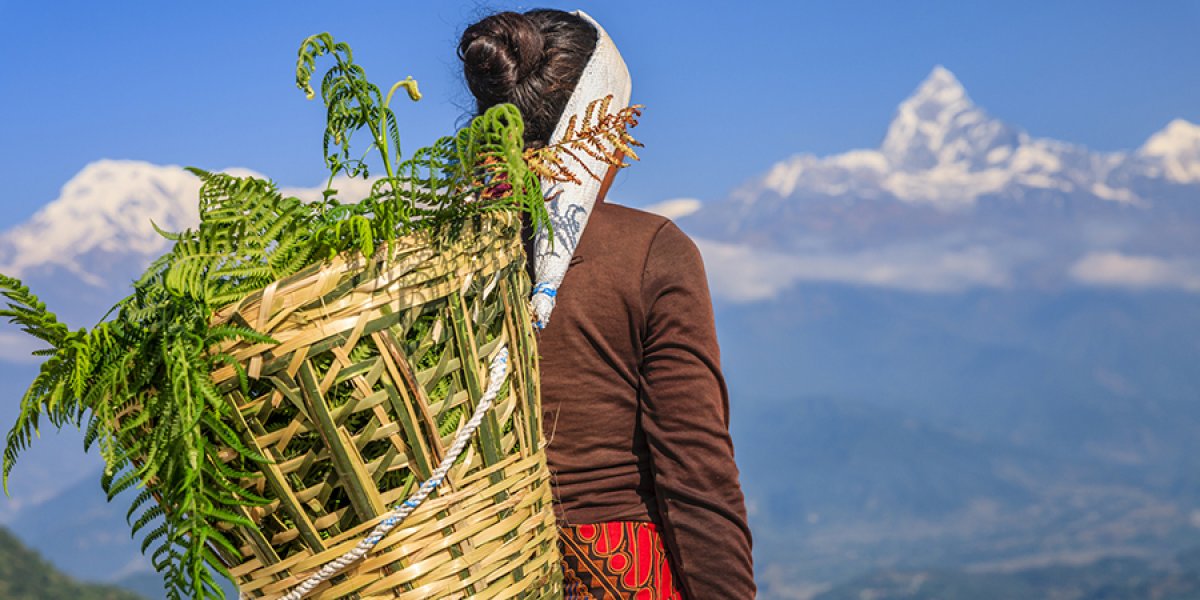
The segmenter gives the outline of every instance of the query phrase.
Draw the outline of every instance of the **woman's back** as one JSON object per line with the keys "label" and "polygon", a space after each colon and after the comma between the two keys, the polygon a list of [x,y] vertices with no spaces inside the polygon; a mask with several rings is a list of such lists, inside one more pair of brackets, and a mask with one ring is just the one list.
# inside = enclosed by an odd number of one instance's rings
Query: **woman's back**
{"label": "woman's back", "polygon": [[660,526],[678,575],[703,598],[720,591],[724,598],[753,597],[750,536],[728,430],[728,397],[720,366],[711,305],[701,257],[694,243],[670,220],[645,211],[601,201],[593,211],[559,292],[554,318],[539,335],[541,385],[548,460],[553,477],[558,516],[564,527],[620,521],[649,522]]}
{"label": "woman's back", "polygon": [[640,358],[644,321],[640,285],[642,268],[657,230],[667,221],[661,217],[626,207],[601,202],[595,207],[560,289],[553,319],[539,335],[541,383],[548,461],[554,475],[559,517],[566,523],[593,523],[605,520],[658,520],[646,440],[637,421]]}

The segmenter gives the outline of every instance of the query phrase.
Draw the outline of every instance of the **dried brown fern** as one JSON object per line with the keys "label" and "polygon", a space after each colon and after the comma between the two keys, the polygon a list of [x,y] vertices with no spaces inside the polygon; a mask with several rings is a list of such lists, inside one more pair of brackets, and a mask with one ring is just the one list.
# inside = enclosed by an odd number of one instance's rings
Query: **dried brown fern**
{"label": "dried brown fern", "polygon": [[635,104],[615,112],[609,112],[609,106],[613,98],[611,94],[592,101],[586,106],[581,123],[575,114],[568,119],[566,134],[559,142],[539,148],[529,149],[524,152],[524,158],[530,169],[543,179],[560,182],[582,183],[578,176],[569,168],[567,160],[571,160],[595,179],[600,180],[603,175],[592,172],[581,157],[585,154],[603,162],[621,168],[628,166],[623,157],[628,156],[636,160],[640,160],[632,148],[644,146],[629,134],[628,129],[637,125],[643,105]]}

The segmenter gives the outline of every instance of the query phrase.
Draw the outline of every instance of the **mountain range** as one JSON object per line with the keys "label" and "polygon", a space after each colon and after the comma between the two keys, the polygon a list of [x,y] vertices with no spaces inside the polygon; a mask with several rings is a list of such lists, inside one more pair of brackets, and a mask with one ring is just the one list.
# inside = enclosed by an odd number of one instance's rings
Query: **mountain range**
{"label": "mountain range", "polygon": [[720,200],[675,207],[680,225],[703,240],[716,277],[714,287],[730,301],[751,301],[770,297],[800,281],[825,281],[927,292],[951,292],[977,288],[1061,288],[1071,286],[1200,291],[1200,261],[1196,260],[1200,218],[1200,126],[1181,120],[1172,121],[1133,152],[1098,153],[1074,144],[1036,137],[992,117],[971,102],[963,87],[948,70],[938,66],[900,105],[879,147],[823,157],[801,154],[779,162]]}
{"label": "mountain range", "polygon": [[[937,66],[899,106],[878,147],[821,157],[802,154],[780,161],[721,198],[675,199],[644,208],[672,217],[701,247],[716,304],[723,367],[730,385],[733,433],[755,535],[756,564],[763,598],[807,598],[909,581],[935,566],[942,573],[1014,573],[1119,556],[1149,561],[1170,559],[1193,544],[1200,524],[1200,488],[1193,475],[1200,466],[1200,302],[1200,125],[1174,120],[1129,152],[1095,152],[1073,143],[1034,137],[977,107],[951,72]],[[195,224],[197,180],[180,167],[104,159],[88,166],[65,185],[59,197],[23,224],[0,234],[0,272],[20,276],[72,325],[91,325],[166,244],[149,223],[177,230]],[[70,431],[36,443],[12,477],[13,497],[0,507],[0,521],[71,574],[90,579],[145,578],[146,567],[117,507],[105,505],[97,482],[98,458],[80,455],[79,433]],[[32,379],[29,342],[12,330],[0,332],[0,390],[14,400],[0,405],[0,421],[12,422],[21,388]],[[335,186],[352,196],[364,182],[342,180]],[[320,197],[316,187],[284,190],[304,198]],[[72,545],[48,541],[74,536]]]}

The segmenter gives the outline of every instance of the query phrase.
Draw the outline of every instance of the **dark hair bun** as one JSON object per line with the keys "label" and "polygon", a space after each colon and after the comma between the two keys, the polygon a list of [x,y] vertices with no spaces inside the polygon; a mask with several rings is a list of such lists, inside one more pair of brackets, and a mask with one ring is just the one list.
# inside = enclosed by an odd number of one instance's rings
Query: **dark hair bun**
{"label": "dark hair bun", "polygon": [[501,12],[470,26],[464,33],[459,48],[459,55],[472,76],[467,79],[475,96],[507,97],[518,84],[529,76],[540,63],[544,48],[543,36],[533,22],[523,14],[512,12]]}
{"label": "dark hair bun", "polygon": [[519,109],[525,122],[527,148],[546,144],[595,46],[598,36],[596,29],[580,16],[559,10],[539,9],[521,13],[508,11],[497,13],[469,26],[462,35],[458,48],[458,56],[463,62],[465,80],[476,99],[479,114],[498,103],[512,103]]}

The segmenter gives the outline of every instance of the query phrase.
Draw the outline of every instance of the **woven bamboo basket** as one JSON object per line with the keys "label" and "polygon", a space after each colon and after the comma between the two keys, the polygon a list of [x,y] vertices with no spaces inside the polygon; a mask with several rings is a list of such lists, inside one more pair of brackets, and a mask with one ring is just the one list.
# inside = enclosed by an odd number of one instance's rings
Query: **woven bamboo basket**
{"label": "woven bamboo basket", "polygon": [[530,289],[517,214],[507,211],[484,212],[454,225],[458,231],[422,231],[397,240],[369,264],[360,254],[336,258],[276,282],[215,314],[213,322],[243,324],[272,337],[278,344],[239,343],[226,348],[250,375],[249,395],[242,392],[233,366],[213,373],[223,394],[236,406],[246,444],[273,462],[256,466],[260,475],[241,484],[273,502],[244,512],[260,529],[234,527],[242,556],[224,556],[244,598],[279,597],[356,544],[396,505],[428,478],[479,401],[492,357],[505,345],[509,352],[509,375],[486,418],[440,488],[356,564],[314,590],[310,598],[562,598],[562,584],[549,478],[543,450],[536,342],[527,306]]}

